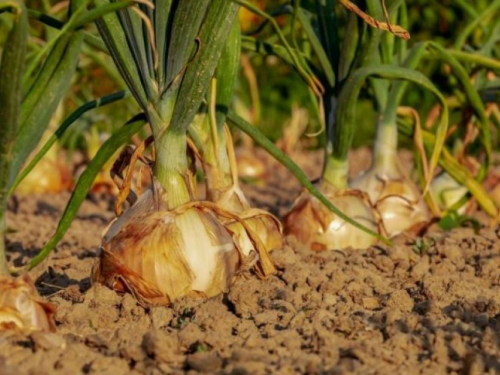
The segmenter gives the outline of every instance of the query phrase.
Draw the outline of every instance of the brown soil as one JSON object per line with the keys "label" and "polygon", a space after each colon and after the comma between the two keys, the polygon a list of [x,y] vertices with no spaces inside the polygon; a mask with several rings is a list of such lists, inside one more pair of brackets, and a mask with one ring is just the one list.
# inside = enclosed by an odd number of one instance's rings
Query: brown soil
{"label": "brown soil", "polygon": [[[119,295],[103,286],[90,284],[89,274],[103,230],[113,216],[109,199],[91,197],[84,204],[70,230],[48,260],[32,272],[40,293],[59,307],[56,314],[57,334],[4,332],[0,334],[0,374],[133,374],[194,373],[255,374],[274,373],[381,374],[448,373],[475,374],[500,372],[500,245],[498,231],[485,228],[478,234],[468,227],[445,233],[433,228],[422,241],[401,237],[393,247],[374,247],[366,251],[335,251],[315,253],[302,249],[291,237],[287,246],[271,253],[279,271],[266,282],[253,277],[238,280],[228,294],[207,300],[180,299],[170,308],[142,308],[129,294]],[[7,225],[15,231],[7,236],[11,264],[19,265],[34,255],[53,233],[68,195],[24,198],[12,203]],[[256,205],[283,215],[300,189],[290,174],[272,162],[265,186],[246,186],[245,190]],[[318,177],[321,155],[310,155],[302,161],[312,178]],[[359,169],[368,163],[368,153],[363,149],[355,154]]]}

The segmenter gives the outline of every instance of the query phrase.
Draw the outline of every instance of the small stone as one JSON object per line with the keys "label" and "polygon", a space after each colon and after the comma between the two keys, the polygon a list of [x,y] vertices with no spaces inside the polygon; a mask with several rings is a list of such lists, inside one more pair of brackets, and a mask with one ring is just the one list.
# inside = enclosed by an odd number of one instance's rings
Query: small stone
{"label": "small stone", "polygon": [[35,346],[35,348],[40,349],[48,350],[57,348],[62,349],[66,349],[66,340],[58,334],[54,333],[45,333],[37,331],[31,334],[31,338]]}
{"label": "small stone", "polygon": [[189,368],[197,371],[204,372],[215,372],[222,367],[222,359],[218,356],[216,352],[200,352],[189,355],[186,362]]}
{"label": "small stone", "polygon": [[378,309],[380,306],[380,304],[377,298],[371,297],[366,297],[362,298],[362,304],[365,309],[371,310]]}
{"label": "small stone", "polygon": [[172,309],[164,307],[153,307],[152,309],[151,307],[149,314],[152,321],[153,326],[156,328],[160,328],[168,326],[172,320],[174,316]]}
{"label": "small stone", "polygon": [[489,320],[489,318],[488,314],[484,313],[479,313],[481,314],[477,314],[474,318],[474,321],[477,326],[481,328],[485,328],[488,324]]}
{"label": "small stone", "polygon": [[181,363],[185,357],[175,348],[179,348],[179,341],[176,335],[168,335],[163,332],[155,331],[151,331],[144,335],[141,346],[147,354],[150,357],[161,363]]}

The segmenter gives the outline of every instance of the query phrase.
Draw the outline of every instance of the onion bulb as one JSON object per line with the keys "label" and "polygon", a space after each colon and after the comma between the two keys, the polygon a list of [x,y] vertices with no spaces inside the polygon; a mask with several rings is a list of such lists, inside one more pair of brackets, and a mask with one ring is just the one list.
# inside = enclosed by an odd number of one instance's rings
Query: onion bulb
{"label": "onion bulb", "polygon": [[422,197],[418,188],[401,170],[396,160],[393,160],[389,163],[379,163],[375,162],[371,169],[361,175],[352,181],[350,186],[367,193],[371,202],[380,214],[385,231],[389,237],[393,237],[415,226],[429,221],[429,211],[425,202]]}
{"label": "onion bulb", "polygon": [[48,158],[42,158],[22,181],[16,189],[16,193],[23,195],[53,193],[59,193],[69,188],[72,182],[71,174],[67,166],[65,166],[62,162]]}
{"label": "onion bulb", "polygon": [[[193,296],[210,297],[226,291],[238,273],[244,268],[248,257],[255,259],[252,266],[257,262],[265,266],[260,268],[261,274],[265,276],[272,272],[272,265],[262,246],[257,246],[257,251],[251,254],[244,254],[226,224],[232,215],[225,213],[209,202],[192,202],[172,210],[165,209],[161,203],[163,199],[158,195],[163,190],[156,181],[154,188],[145,192],[130,209],[112,223],[104,236],[100,251],[100,256],[94,267],[93,280],[102,283],[119,292],[131,292],[143,305],[165,305],[180,297],[188,295]],[[250,235],[256,241],[260,241],[255,236]]]}
{"label": "onion bulb", "polygon": [[[227,226],[232,233],[239,247],[245,256],[248,256],[252,251],[256,251],[255,246],[255,239],[251,238],[250,233],[255,233],[266,252],[270,252],[283,246],[282,226],[279,220],[273,215],[263,210],[251,207],[237,185],[234,189],[238,191],[242,194],[240,196],[236,191],[230,200],[226,201],[224,200],[216,202],[219,207],[232,213],[240,219],[238,220],[232,220]],[[234,202],[238,199],[237,203]]]}
{"label": "onion bulb", "polygon": [[39,296],[33,283],[27,275],[16,278],[9,276],[0,276],[0,330],[15,329],[23,331],[39,330],[47,332],[55,331],[55,325],[53,321],[53,317],[56,307],[52,304],[45,301]]}
{"label": "onion bulb", "polygon": [[238,150],[236,154],[237,162],[237,170],[240,177],[251,179],[262,179],[266,177],[267,170],[266,166],[262,160],[258,157],[253,146],[251,151],[245,148]]}
{"label": "onion bulb", "polygon": [[[265,249],[269,252],[281,247],[283,243],[282,228],[280,221],[273,215],[261,209],[252,208],[240,187],[238,181],[238,176],[236,170],[236,162],[231,159],[231,184],[221,189],[214,189],[208,184],[207,196],[210,201],[214,202],[217,206],[226,211],[231,212],[238,216],[241,220],[237,221],[232,222],[229,227],[234,234],[244,255],[248,255],[255,247],[253,242],[248,235],[248,230],[244,228],[241,222],[242,219],[247,225],[251,231],[257,234]],[[210,171],[204,163],[205,170],[209,176]],[[232,155],[230,152],[230,159]]]}
{"label": "onion bulb", "polygon": [[[442,172],[441,174],[434,178],[430,185],[430,192],[438,206],[441,210],[445,210],[449,209],[457,203],[467,194],[468,190],[467,188],[460,184],[446,172]],[[464,204],[458,209],[458,213],[463,214],[468,206]]]}
{"label": "onion bulb", "polygon": [[[295,235],[298,240],[315,251],[350,248],[361,249],[366,249],[377,242],[377,238],[349,224],[332,212],[313,196],[304,191],[297,199],[292,209],[286,216],[284,220],[285,234]],[[347,189],[332,191],[321,191],[330,202],[349,217],[375,232],[379,232],[379,221],[365,194],[356,190]]]}

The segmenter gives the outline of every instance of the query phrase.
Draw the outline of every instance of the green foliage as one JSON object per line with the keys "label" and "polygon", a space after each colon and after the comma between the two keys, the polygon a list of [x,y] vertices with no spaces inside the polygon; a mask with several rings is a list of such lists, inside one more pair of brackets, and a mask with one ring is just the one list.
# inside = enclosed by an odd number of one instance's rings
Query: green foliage
{"label": "green foliage", "polygon": [[0,126],[0,275],[6,272],[6,265],[4,235],[6,228],[4,215],[6,209],[7,193],[9,186],[9,175],[11,168],[12,155],[16,134],[18,131],[18,120],[21,101],[21,84],[24,58],[26,53],[26,48],[28,32],[28,27],[26,11],[24,4],[20,1],[16,1],[0,0],[0,11],[7,9],[12,9],[14,20],[6,41],[6,46],[3,51],[0,63],[0,118],[2,122],[2,126]]}

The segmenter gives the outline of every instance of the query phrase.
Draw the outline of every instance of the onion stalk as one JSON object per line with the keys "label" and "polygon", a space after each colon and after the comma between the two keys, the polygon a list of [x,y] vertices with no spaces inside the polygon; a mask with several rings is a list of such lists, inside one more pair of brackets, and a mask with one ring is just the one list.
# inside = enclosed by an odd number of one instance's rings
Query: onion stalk
{"label": "onion stalk", "polygon": [[[239,23],[236,21],[229,35],[215,74],[208,91],[206,113],[200,115],[190,128],[190,134],[196,146],[205,177],[207,200],[216,203],[218,207],[235,214],[244,219],[251,229],[258,235],[268,252],[282,246],[282,231],[280,222],[272,215],[262,210],[252,208],[239,185],[238,170],[231,134],[225,123],[227,112],[233,97],[234,88],[239,72],[241,36]],[[231,226],[246,256],[256,249],[248,237],[247,232],[238,221]]]}

